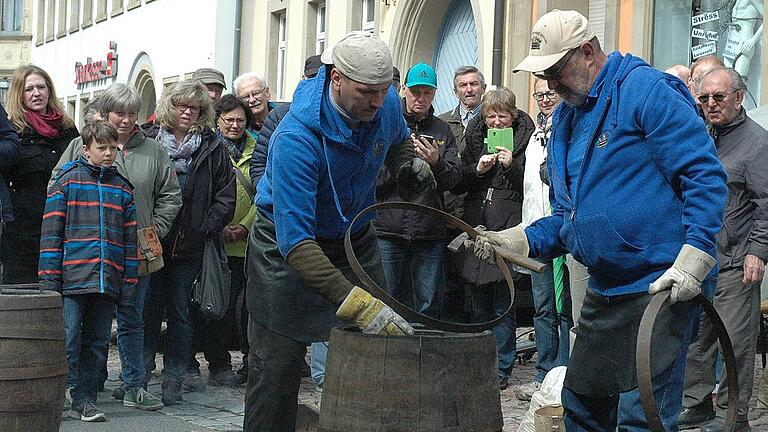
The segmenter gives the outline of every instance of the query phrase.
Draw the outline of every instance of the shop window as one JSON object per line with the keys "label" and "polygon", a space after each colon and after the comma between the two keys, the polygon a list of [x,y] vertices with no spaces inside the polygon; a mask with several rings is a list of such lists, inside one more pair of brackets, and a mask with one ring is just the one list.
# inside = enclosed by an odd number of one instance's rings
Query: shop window
{"label": "shop window", "polygon": [[20,33],[22,30],[23,11],[24,7],[23,0],[2,0],[0,3],[2,22],[2,26],[1,31],[4,33]]}
{"label": "shop window", "polygon": [[707,55],[715,55],[721,59],[727,67],[734,67],[744,78],[748,90],[743,105],[748,109],[755,107],[760,90],[760,77],[763,18],[763,0],[677,0],[679,1],[655,1],[653,45],[653,65],[662,70],[676,64],[689,65],[697,59]]}

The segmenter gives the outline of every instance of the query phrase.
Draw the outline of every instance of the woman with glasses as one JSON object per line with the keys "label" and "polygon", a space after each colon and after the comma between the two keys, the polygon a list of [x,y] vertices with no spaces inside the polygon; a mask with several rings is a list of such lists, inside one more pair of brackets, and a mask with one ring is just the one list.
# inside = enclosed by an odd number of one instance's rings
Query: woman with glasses
{"label": "woman with glasses", "polygon": [[189,292],[200,270],[206,237],[219,236],[231,219],[235,210],[236,196],[235,178],[225,143],[213,132],[214,114],[211,100],[206,88],[198,81],[183,81],[168,88],[160,99],[154,124],[147,128],[146,134],[159,142],[168,155],[182,191],[182,205],[167,234],[162,240],[164,268],[152,276],[144,310],[145,333],[144,346],[144,359],[148,377],[153,367],[163,310],[167,318],[167,330],[164,354],[164,381],[162,387],[162,403],[172,405],[181,399],[181,384],[186,373],[193,332],[190,316]]}
{"label": "woman with glasses", "polygon": [[24,65],[15,69],[6,98],[6,107],[9,120],[20,137],[20,158],[17,164],[2,171],[9,185],[10,198],[15,219],[7,224],[3,232],[2,243],[3,281],[7,284],[38,282],[38,265],[42,218],[51,171],[70,141],[80,135],[73,121],[66,113],[56,94],[51,78],[44,70],[34,65]]}
{"label": "woman with glasses", "polygon": [[[238,297],[245,287],[244,261],[247,237],[256,215],[256,210],[253,201],[254,190],[250,177],[249,170],[256,142],[246,131],[252,125],[252,116],[247,104],[235,96],[230,94],[222,97],[214,106],[216,121],[216,136],[225,146],[231,162],[239,172],[235,172],[237,179],[237,194],[234,216],[222,230],[231,276],[230,302],[226,315],[219,321],[207,321],[193,314],[193,321],[195,346],[201,348],[209,365],[209,375],[208,384],[214,386],[239,386],[247,381],[247,364],[245,358],[243,369],[237,374],[233,373],[228,346],[233,330],[238,328],[241,343],[247,343],[247,313],[243,319],[242,313],[236,313],[236,306]],[[189,372],[199,374],[199,363],[192,354],[190,357]],[[239,317],[239,326],[234,326]]]}
{"label": "woman with glasses", "polygon": [[[490,230],[509,228],[520,223],[523,198],[523,175],[525,163],[525,151],[535,127],[530,117],[515,107],[515,95],[506,87],[501,87],[486,93],[481,104],[481,112],[468,123],[465,134],[466,146],[462,152],[461,159],[465,165],[463,169],[463,184],[467,192],[463,220],[473,226],[483,225]],[[471,293],[473,321],[489,321],[504,312],[509,304],[510,298],[503,276],[498,268],[478,260],[471,251],[467,251],[462,270],[462,276],[468,284],[467,291]],[[516,325],[514,311],[495,329],[497,344],[500,389],[506,389],[516,354]],[[513,132],[513,142],[495,148],[489,153],[486,142],[490,128],[499,129],[511,128]],[[522,277],[513,273],[519,288]]]}

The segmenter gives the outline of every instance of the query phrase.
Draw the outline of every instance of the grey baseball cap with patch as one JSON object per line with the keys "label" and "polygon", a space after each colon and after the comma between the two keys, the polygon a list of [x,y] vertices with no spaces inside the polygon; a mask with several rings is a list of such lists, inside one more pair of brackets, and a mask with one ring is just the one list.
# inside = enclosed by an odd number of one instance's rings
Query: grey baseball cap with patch
{"label": "grey baseball cap with patch", "polygon": [[225,82],[223,73],[215,69],[211,68],[201,68],[196,70],[193,74],[193,79],[199,80],[204,84],[214,84],[221,85],[225,89],[227,88]]}
{"label": "grey baseball cap with patch", "polygon": [[334,45],[329,47],[323,52],[321,59],[324,64],[331,64],[347,77],[355,81],[365,84],[378,84],[391,81],[393,76],[393,63],[390,51],[385,43],[368,32],[351,32]]}

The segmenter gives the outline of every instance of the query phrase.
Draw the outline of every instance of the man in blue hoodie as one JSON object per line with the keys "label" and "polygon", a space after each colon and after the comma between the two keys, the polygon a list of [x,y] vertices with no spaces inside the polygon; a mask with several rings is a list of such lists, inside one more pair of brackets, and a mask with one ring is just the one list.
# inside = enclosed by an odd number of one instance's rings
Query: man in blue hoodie
{"label": "man in blue hoodie", "polygon": [[[248,279],[246,293],[249,314],[249,371],[244,431],[294,431],[305,346],[312,342],[328,340],[331,328],[345,321],[352,322],[366,333],[400,335],[412,333],[412,328],[390,308],[361,288],[344,254],[343,238],[353,218],[366,207],[374,204],[377,175],[385,162],[401,183],[416,193],[436,185],[428,164],[416,157],[396,92],[391,85],[393,71],[391,53],[382,41],[363,31],[349,34],[322,56],[324,65],[314,79],[302,81],[295,92],[290,110],[271,137],[265,172],[258,185],[256,203],[259,214],[250,233],[247,262]],[[362,265],[378,284],[385,282],[372,221],[375,215],[370,215],[351,228],[352,245]]]}
{"label": "man in blue hoodie", "polygon": [[555,10],[541,17],[532,30],[530,53],[515,69],[527,71],[546,81],[565,101],[555,110],[547,157],[553,215],[540,219],[524,229],[518,227],[479,236],[473,247],[481,259],[492,258],[492,245],[505,245],[526,256],[551,259],[569,252],[589,269],[590,277],[562,395],[567,431],[579,431],[649,430],[641,407],[635,369],[635,351],[639,322],[652,294],[671,289],[670,306],[662,309],[656,323],[652,360],[653,391],[665,429],[674,432],[681,405],[685,356],[695,319],[701,311],[688,301],[701,292],[712,298],[716,270],[715,237],[721,226],[727,192],[725,175],[703,121],[696,114],[694,102],[682,81],[656,70],[638,58],[616,52],[605,56],[586,18],[574,11]]}

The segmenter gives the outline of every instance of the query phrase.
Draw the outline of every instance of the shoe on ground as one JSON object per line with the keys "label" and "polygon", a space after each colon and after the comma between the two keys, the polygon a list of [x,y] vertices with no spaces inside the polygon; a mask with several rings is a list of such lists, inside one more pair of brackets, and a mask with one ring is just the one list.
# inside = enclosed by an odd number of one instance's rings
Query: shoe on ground
{"label": "shoe on ground", "polygon": [[84,402],[79,404],[73,403],[68,415],[73,418],[78,418],[82,421],[87,422],[102,422],[106,421],[106,415],[102,411],[97,408],[93,402]]}
{"label": "shoe on ground", "polygon": [[245,383],[244,376],[237,374],[230,370],[223,370],[223,371],[212,374],[209,376],[208,385],[212,386],[229,387],[237,387]]}
{"label": "shoe on ground", "polygon": [[500,390],[505,390],[508,388],[508,384],[509,376],[507,375],[501,375],[500,373],[499,378],[499,386]]}
{"label": "shoe on ground", "polygon": [[117,387],[113,390],[111,397],[114,399],[119,400],[123,400],[125,396],[126,392],[122,385]]}
{"label": "shoe on ground", "polygon": [[65,393],[65,397],[62,411],[67,411],[71,410],[72,403],[72,399],[71,394],[72,388],[66,388]]}
{"label": "shoe on ground", "polygon": [[[706,425],[701,428],[701,432],[725,432],[725,418],[721,417],[717,417]],[[752,431],[748,421],[737,421],[733,432],[747,432]]]}
{"label": "shoe on ground", "polygon": [[162,395],[161,402],[166,406],[174,405],[183,398],[181,396],[182,386],[179,382],[165,381],[162,385]]}
{"label": "shoe on ground", "polygon": [[147,391],[144,388],[140,387],[138,389],[125,392],[123,400],[123,405],[127,407],[131,407],[143,410],[150,411],[158,410],[164,407],[163,402],[158,398]]}
{"label": "shoe on ground", "polygon": [[183,379],[182,383],[184,387],[190,391],[196,392],[200,392],[205,391],[206,387],[205,383],[202,379],[201,375],[199,371],[189,371]]}
{"label": "shoe on ground", "polygon": [[542,383],[535,381],[522,385],[518,386],[515,390],[515,395],[518,400],[525,401],[530,401],[534,393],[540,389]]}
{"label": "shoe on ground", "polygon": [[703,426],[711,421],[716,417],[711,398],[707,397],[702,403],[691,407],[684,407],[678,417],[678,429],[691,429]]}

